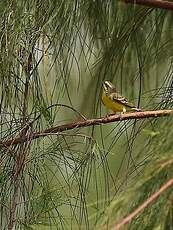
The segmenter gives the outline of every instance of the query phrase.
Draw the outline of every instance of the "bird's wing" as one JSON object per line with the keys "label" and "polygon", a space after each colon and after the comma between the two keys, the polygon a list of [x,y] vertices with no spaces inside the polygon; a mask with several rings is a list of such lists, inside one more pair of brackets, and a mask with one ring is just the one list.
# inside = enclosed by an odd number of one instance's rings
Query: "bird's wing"
{"label": "bird's wing", "polygon": [[126,98],[117,93],[113,93],[111,94],[110,95],[110,99],[114,101],[122,104],[129,107],[134,108],[136,107],[132,104],[134,103],[128,102],[128,100]]}

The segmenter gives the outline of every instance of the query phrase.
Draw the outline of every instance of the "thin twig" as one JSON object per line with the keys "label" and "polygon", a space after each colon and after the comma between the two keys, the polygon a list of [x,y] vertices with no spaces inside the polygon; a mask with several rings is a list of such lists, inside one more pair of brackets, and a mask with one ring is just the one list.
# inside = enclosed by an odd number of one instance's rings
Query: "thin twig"
{"label": "thin twig", "polygon": [[129,215],[126,217],[116,225],[111,229],[113,230],[118,230],[122,227],[127,224],[135,217],[146,208],[153,202],[166,190],[170,187],[173,186],[173,178],[171,179],[161,186],[161,188],[147,199],[145,202],[136,209]]}
{"label": "thin twig", "polygon": [[[10,209],[9,216],[8,230],[12,230],[14,227],[16,223],[17,208],[17,204],[19,197],[19,191],[20,179],[21,173],[24,167],[24,164],[26,156],[28,152],[26,147],[31,143],[27,141],[24,144],[24,141],[20,147],[19,151],[16,152],[16,159],[14,167],[14,170],[12,178],[12,182],[14,189],[12,194],[11,205]],[[29,60],[23,60],[22,66],[25,70],[26,77],[24,87],[23,100],[22,111],[23,121],[21,127],[21,132],[19,136],[23,139],[27,136],[27,132],[29,128],[28,124],[27,126],[27,121],[28,99],[29,87],[31,75],[30,72],[32,68],[32,55],[30,52],[28,59]]]}
{"label": "thin twig", "polygon": [[165,9],[169,10],[173,10],[173,2],[168,1],[156,0],[125,0],[125,3],[129,3],[142,5],[151,7]]}
{"label": "thin twig", "polygon": [[77,121],[70,123],[62,125],[49,128],[39,132],[34,132],[29,134],[22,137],[20,136],[13,139],[7,140],[3,142],[0,142],[0,145],[7,147],[8,146],[23,143],[27,141],[29,138],[29,140],[34,139],[41,137],[47,136],[48,133],[57,133],[78,128],[90,126],[95,125],[107,124],[108,123],[121,121],[125,120],[136,119],[141,119],[153,117],[155,118],[160,117],[166,116],[173,115],[173,110],[158,110],[156,111],[144,111],[140,112],[128,113],[121,115],[113,115],[100,118]]}

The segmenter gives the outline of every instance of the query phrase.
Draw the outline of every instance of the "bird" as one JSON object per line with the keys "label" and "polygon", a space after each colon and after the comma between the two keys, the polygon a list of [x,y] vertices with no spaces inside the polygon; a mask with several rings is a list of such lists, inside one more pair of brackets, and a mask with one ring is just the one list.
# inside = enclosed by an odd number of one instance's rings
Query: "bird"
{"label": "bird", "polygon": [[109,109],[111,109],[114,113],[115,114],[118,112],[124,113],[129,112],[138,112],[142,110],[136,107],[124,97],[118,93],[114,84],[113,84],[109,81],[105,81],[103,84],[102,101],[105,106]]}

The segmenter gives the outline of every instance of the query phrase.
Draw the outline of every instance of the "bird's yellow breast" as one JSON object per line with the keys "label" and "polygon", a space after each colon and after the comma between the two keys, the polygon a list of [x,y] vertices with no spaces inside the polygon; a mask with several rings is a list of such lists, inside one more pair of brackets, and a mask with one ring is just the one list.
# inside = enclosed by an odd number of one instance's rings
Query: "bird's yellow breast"
{"label": "bird's yellow breast", "polygon": [[124,112],[124,110],[126,110],[125,106],[121,103],[117,101],[114,101],[110,98],[103,92],[102,97],[102,101],[105,106],[113,111],[114,113],[119,112]]}

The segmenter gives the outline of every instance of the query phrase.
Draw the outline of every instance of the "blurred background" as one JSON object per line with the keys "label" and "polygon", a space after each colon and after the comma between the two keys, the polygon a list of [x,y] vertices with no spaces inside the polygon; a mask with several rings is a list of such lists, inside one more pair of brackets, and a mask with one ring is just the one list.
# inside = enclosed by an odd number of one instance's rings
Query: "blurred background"
{"label": "blurred background", "polygon": [[[173,89],[172,66],[173,62],[172,29],[172,11],[157,9],[135,5],[113,0],[103,1],[99,0],[69,1],[12,0],[0,2],[0,9],[1,18],[0,27],[0,79],[1,143],[34,132],[42,132],[47,128],[76,121],[106,116],[112,112],[107,110],[101,102],[102,85],[104,81],[108,80],[115,84],[119,92],[144,111],[150,110],[173,109]],[[55,134],[48,133],[47,136],[32,140],[32,138],[25,143],[13,144],[9,146],[1,145],[0,176],[1,190],[1,208],[0,229],[111,229],[115,222],[127,214],[165,181],[171,174],[172,158],[172,118],[168,117],[123,121],[83,128],[79,128]],[[171,218],[172,204],[165,207],[165,200],[172,195],[170,191],[166,197],[157,202],[148,212],[142,214],[130,225],[128,229],[156,229],[166,229]],[[154,218],[159,209],[160,217]]]}

